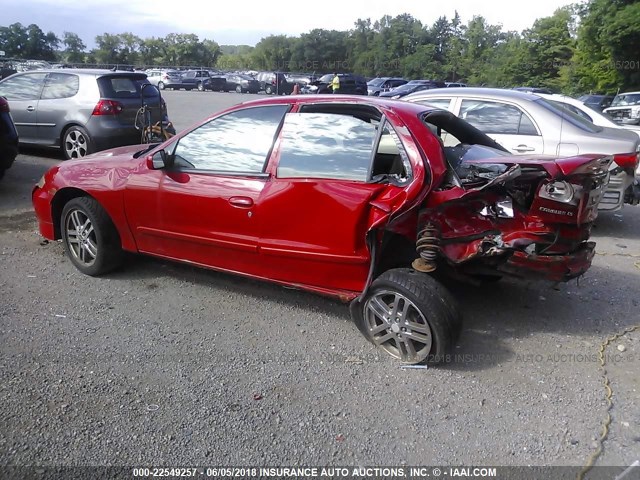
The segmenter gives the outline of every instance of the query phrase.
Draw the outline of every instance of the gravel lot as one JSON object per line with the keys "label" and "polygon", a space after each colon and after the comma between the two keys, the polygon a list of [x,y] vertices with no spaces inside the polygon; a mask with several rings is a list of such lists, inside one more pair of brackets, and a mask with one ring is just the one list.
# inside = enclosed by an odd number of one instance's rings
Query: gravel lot
{"label": "gravel lot", "polygon": [[[606,411],[602,372],[597,361],[597,350],[606,337],[640,322],[640,207],[627,207],[622,214],[600,215],[594,234],[599,250],[592,268],[582,280],[558,286],[509,280],[483,288],[454,286],[466,319],[456,361],[438,368],[406,370],[367,343],[352,324],[346,306],[324,298],[173,263],[133,256],[124,269],[99,279],[81,275],[65,257],[62,244],[41,242],[30,206],[30,188],[46,169],[61,159],[56,153],[29,151],[21,155],[0,186],[0,465],[325,465],[583,465],[594,449]],[[629,465],[640,457],[640,329],[610,344],[608,373],[614,393],[610,434],[597,465]],[[173,121],[179,130],[222,108],[257,96],[195,92],[163,92]]]}

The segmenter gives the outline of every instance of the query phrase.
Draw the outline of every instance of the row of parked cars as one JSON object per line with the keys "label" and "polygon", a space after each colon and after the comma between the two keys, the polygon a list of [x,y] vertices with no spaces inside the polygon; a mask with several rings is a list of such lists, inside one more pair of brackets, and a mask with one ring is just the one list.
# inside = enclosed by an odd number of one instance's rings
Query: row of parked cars
{"label": "row of parked cars", "polygon": [[[299,93],[333,93],[330,86],[335,74],[328,74],[320,76],[269,71],[246,73],[248,72],[236,72],[226,73],[203,69],[182,72],[174,70],[156,69],[146,70],[149,82],[161,89],[212,91],[228,92],[233,91],[240,93],[253,93],[264,92],[268,94],[292,94],[297,84]],[[339,73],[341,93],[363,95],[367,95],[367,83],[364,77],[345,73]]]}

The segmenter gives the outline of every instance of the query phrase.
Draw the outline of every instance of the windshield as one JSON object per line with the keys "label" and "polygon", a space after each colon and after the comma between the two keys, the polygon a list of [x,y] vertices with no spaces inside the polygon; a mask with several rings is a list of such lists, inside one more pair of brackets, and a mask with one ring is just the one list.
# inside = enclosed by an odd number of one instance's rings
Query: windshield
{"label": "windshield", "polygon": [[319,81],[325,83],[331,83],[334,76],[335,75],[330,74],[326,74],[321,77]]}
{"label": "windshield", "polygon": [[595,133],[602,131],[602,128],[595,125],[591,122],[571,111],[558,102],[551,102],[542,98],[538,98],[535,102],[555,114],[566,120],[574,126],[580,129],[588,132]]}
{"label": "windshield", "polygon": [[367,83],[367,85],[375,87],[381,86],[384,82],[384,79],[380,78],[375,78]]}
{"label": "windshield", "polygon": [[634,93],[632,94],[620,94],[615,97],[610,106],[623,106],[636,105],[640,105],[640,93]]}

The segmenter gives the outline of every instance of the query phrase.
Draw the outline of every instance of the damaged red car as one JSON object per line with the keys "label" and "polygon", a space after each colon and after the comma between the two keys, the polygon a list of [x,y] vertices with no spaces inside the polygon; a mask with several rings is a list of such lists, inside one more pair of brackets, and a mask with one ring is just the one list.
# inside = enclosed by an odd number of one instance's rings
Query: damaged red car
{"label": "damaged red car", "polygon": [[43,237],[62,240],[72,264],[87,275],[101,275],[121,265],[124,252],[142,253],[269,281],[330,296],[349,302],[354,322],[369,340],[406,364],[442,360],[455,343],[461,328],[461,317],[452,295],[438,281],[433,272],[471,280],[491,280],[506,275],[564,281],[583,275],[591,265],[595,244],[588,241],[612,157],[597,155],[556,159],[512,156],[482,132],[448,112],[423,105],[374,98],[333,95],[278,98],[242,103],[211,117],[162,144],[121,147],[57,165],[45,174],[33,191],[33,202]]}

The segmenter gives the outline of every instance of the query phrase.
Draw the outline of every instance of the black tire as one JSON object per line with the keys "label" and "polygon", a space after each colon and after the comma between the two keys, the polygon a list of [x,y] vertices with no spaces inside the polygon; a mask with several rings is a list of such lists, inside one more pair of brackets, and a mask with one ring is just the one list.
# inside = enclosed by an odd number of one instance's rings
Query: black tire
{"label": "black tire", "polygon": [[[94,276],[102,275],[116,269],[122,264],[124,256],[119,235],[112,221],[107,213],[97,201],[90,197],[76,197],[67,202],[63,209],[60,221],[63,242],[67,255],[78,270],[87,275]],[[76,227],[81,224],[85,226],[81,229]]]}
{"label": "black tire", "polygon": [[235,89],[236,93],[243,93],[242,87],[239,85],[237,85]]}
{"label": "black tire", "polygon": [[164,90],[165,88],[165,84],[161,81],[159,82],[158,83],[158,87],[160,90]]}
{"label": "black tire", "polygon": [[267,95],[271,95],[273,92],[273,87],[270,85],[265,85],[265,92]]}
{"label": "black tire", "polygon": [[94,146],[92,140],[87,131],[83,127],[77,126],[72,126],[65,130],[62,137],[61,148],[66,160],[70,159],[81,158],[94,152]]}
{"label": "black tire", "polygon": [[[373,282],[366,296],[358,307],[354,311],[354,322],[367,339],[395,358],[406,364],[439,363],[446,361],[454,348],[462,328],[462,317],[452,296],[446,288],[429,275],[410,269],[389,269]],[[402,306],[403,312],[396,311]]]}
{"label": "black tire", "polygon": [[200,91],[204,91],[204,86],[202,82],[198,82],[197,85],[197,90]]}

